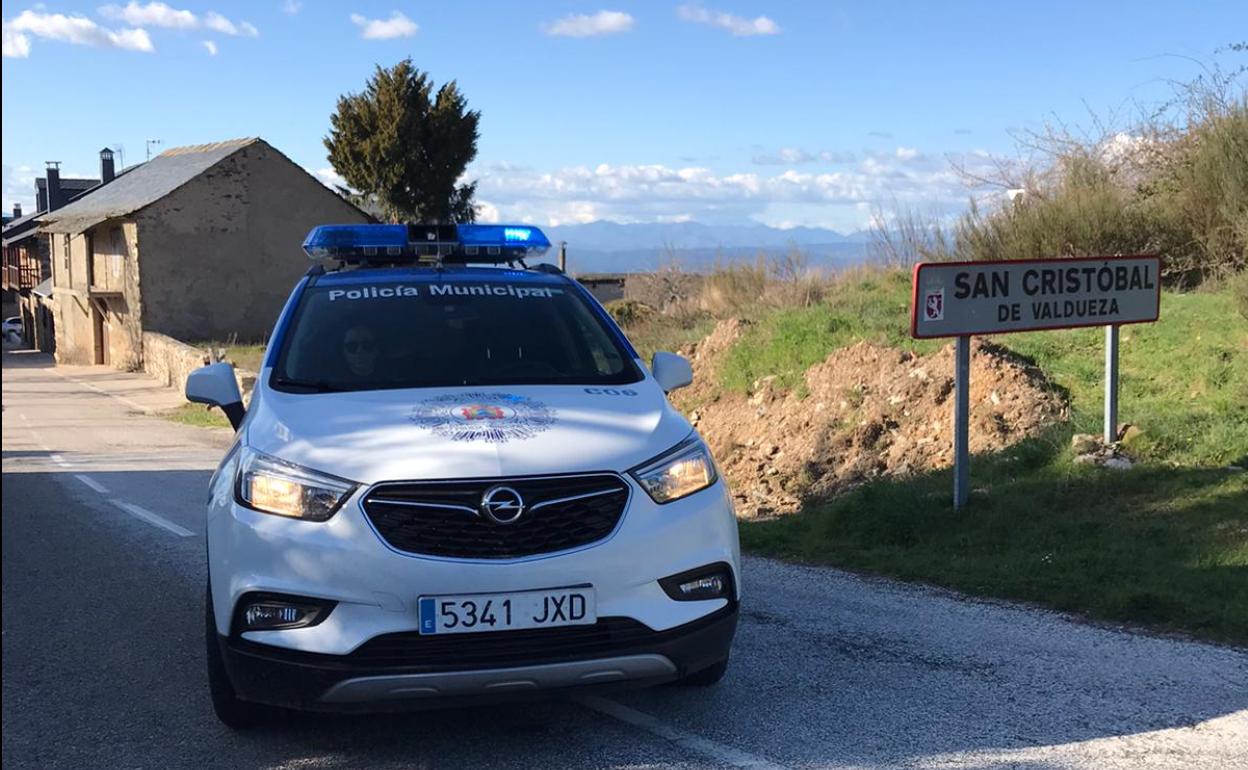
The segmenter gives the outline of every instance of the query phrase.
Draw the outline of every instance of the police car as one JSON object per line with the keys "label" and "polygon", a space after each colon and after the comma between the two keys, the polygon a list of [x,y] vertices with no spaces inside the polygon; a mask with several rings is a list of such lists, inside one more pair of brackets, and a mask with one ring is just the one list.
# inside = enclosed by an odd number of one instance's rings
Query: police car
{"label": "police car", "polygon": [[656,353],[648,368],[608,314],[583,287],[549,264],[525,265],[551,246],[540,229],[524,226],[327,225],[313,229],[303,246],[316,263],[295,287],[276,325],[250,403],[245,409],[230,365],[214,364],[191,373],[186,386],[188,400],[222,407],[238,436],[211,481],[207,518],[207,659],[212,701],[219,719],[235,728],[257,723],[273,706],[326,711],[388,710],[616,686],[715,683],[726,670],[739,609],[739,547],[732,503],[705,444],[664,394],[692,382],[690,363],[672,353]]}

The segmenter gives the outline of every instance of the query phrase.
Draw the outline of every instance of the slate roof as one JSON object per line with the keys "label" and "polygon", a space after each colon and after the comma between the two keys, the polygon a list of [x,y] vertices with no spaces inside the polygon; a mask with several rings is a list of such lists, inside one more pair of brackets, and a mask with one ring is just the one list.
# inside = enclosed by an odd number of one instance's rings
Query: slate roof
{"label": "slate roof", "polygon": [[45,212],[35,212],[9,221],[3,225],[3,246],[7,246],[35,234],[34,227],[37,223],[37,219]]}
{"label": "slate roof", "polygon": [[241,149],[262,140],[253,137],[208,144],[173,148],[142,164],[128,169],[108,183],[93,189],[74,201],[54,211],[38,215],[42,232],[63,233],[78,233],[107,220],[128,215],[156,202]]}
{"label": "slate roof", "polygon": [[[60,188],[64,191],[70,191],[79,192],[94,188],[100,184],[100,179],[67,178],[60,179]],[[35,180],[37,190],[46,190],[47,184],[46,177],[40,177]]]}

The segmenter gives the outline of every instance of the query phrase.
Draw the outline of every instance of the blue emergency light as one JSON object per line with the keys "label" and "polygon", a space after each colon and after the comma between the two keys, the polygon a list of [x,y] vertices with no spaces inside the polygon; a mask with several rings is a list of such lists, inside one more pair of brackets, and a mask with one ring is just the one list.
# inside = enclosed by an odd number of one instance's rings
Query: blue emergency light
{"label": "blue emergency light", "polygon": [[481,225],[471,224],[449,225],[380,224],[376,225],[323,225],[312,228],[302,247],[311,259],[331,258],[350,263],[391,263],[416,261],[433,263],[454,262],[504,263],[542,255],[551,247],[550,241],[540,229],[526,225]]}

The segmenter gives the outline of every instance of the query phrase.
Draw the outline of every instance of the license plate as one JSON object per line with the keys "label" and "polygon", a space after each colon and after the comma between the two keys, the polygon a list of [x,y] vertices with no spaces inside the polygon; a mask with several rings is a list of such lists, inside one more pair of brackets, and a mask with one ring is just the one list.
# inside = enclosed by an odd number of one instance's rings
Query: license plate
{"label": "license plate", "polygon": [[595,594],[592,587],[583,587],[520,592],[419,597],[419,632],[423,635],[499,631],[592,624],[596,622]]}

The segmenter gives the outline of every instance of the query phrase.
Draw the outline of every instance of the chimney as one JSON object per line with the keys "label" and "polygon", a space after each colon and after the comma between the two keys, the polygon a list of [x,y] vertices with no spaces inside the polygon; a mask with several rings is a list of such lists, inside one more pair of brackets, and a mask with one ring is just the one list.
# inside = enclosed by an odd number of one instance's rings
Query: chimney
{"label": "chimney", "polygon": [[36,212],[42,213],[47,211],[47,196],[46,179],[41,178],[36,180]]}
{"label": "chimney", "polygon": [[13,209],[12,214],[14,219],[22,218],[22,209],[20,203],[13,203]]}
{"label": "chimney", "polygon": [[101,184],[106,184],[114,179],[115,175],[114,155],[112,150],[106,147],[100,151],[100,172]]}
{"label": "chimney", "polygon": [[60,161],[48,161],[46,170],[47,190],[47,211],[53,211],[61,207],[65,202],[63,194],[60,186],[59,169]]}

